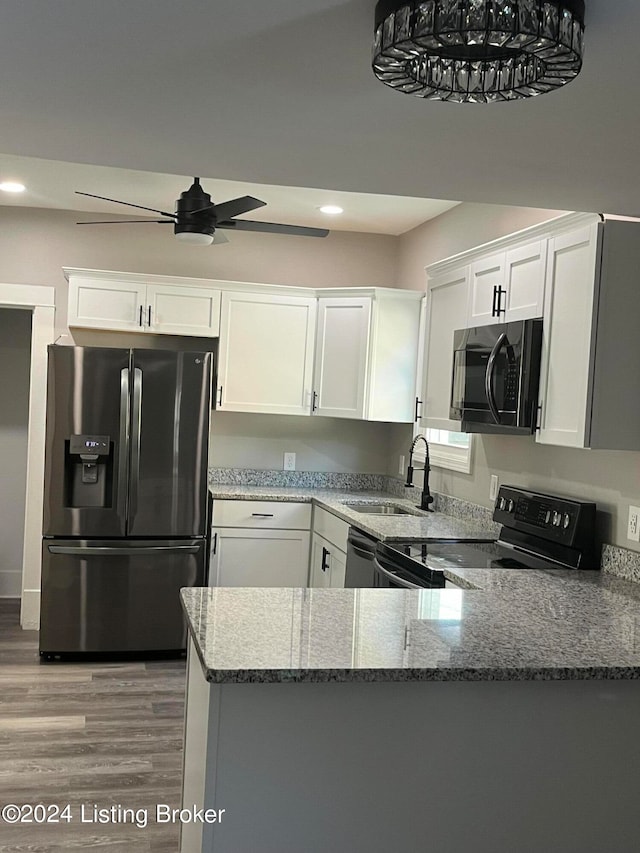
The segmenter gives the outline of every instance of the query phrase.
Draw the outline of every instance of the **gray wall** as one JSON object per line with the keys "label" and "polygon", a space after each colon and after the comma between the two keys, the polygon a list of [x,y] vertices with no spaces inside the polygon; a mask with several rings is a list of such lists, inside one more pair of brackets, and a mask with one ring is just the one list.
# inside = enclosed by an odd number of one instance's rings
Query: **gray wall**
{"label": "gray wall", "polygon": [[31,311],[0,308],[0,395],[2,402],[0,409],[0,497],[0,597],[19,597],[21,593],[21,581],[26,483],[31,325]]}
{"label": "gray wall", "polygon": [[[626,539],[628,504],[640,505],[640,454],[632,452],[577,450],[537,445],[532,437],[476,436],[473,469],[469,475],[438,469],[432,470],[431,485],[435,490],[490,507],[489,480],[491,474],[497,474],[500,482],[526,486],[544,491],[594,499],[603,511],[600,522],[602,535],[609,542],[637,550],[640,546]],[[433,262],[557,215],[561,211],[553,211],[464,204],[400,237],[398,287],[423,290],[425,286],[424,267]],[[406,454],[411,438],[411,428],[400,425],[390,427],[390,450],[388,473],[397,474],[398,454]]]}
{"label": "gray wall", "polygon": [[[230,234],[228,244],[206,247],[186,246],[175,241],[170,230],[154,225],[137,225],[78,227],[75,221],[94,217],[69,211],[0,207],[0,280],[9,283],[42,284],[56,287],[56,334],[70,335],[67,325],[67,284],[62,272],[63,266],[314,287],[353,286],[395,286],[398,238],[336,231],[324,239],[245,233]],[[282,450],[297,452],[297,469],[385,472],[389,426],[320,418],[302,418],[215,413],[212,420],[212,464],[227,467],[252,465],[259,468],[282,467]],[[63,341],[80,345],[209,347],[211,342],[204,339],[125,335],[84,330]]]}
{"label": "gray wall", "polygon": [[304,417],[215,412],[212,416],[210,463],[216,467],[234,467],[264,469],[283,469],[283,452],[296,452],[296,470],[358,473],[385,473],[389,452],[389,425],[323,417]]}

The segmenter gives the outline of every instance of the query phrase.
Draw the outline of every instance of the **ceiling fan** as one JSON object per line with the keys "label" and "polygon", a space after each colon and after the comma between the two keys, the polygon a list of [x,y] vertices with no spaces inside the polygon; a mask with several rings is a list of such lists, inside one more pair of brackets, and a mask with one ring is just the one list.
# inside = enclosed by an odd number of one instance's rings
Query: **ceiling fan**
{"label": "ceiling fan", "polygon": [[234,218],[264,206],[265,202],[251,196],[244,196],[217,204],[213,203],[210,195],[202,189],[199,178],[195,177],[194,182],[180,197],[175,204],[175,212],[164,211],[88,193],[76,191],[77,194],[112,202],[160,214],[164,218],[158,219],[114,220],[77,222],[78,225],[155,223],[160,224],[173,224],[175,236],[183,242],[198,245],[229,242],[224,234],[218,233],[219,229],[226,230],[249,231],[286,234],[297,236],[324,237],[330,232],[326,229],[247,220],[238,220]]}

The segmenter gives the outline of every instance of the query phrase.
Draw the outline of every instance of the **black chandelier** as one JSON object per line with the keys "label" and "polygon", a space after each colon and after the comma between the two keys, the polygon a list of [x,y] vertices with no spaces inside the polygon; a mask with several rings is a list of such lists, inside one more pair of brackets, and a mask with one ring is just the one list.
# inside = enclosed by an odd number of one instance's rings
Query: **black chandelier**
{"label": "black chandelier", "polygon": [[545,93],[561,87],[576,77],[582,68],[585,4],[582,0],[424,0],[378,0],[375,11],[375,33],[372,62],[373,72],[383,83],[401,92],[435,100],[485,103],[520,99]]}

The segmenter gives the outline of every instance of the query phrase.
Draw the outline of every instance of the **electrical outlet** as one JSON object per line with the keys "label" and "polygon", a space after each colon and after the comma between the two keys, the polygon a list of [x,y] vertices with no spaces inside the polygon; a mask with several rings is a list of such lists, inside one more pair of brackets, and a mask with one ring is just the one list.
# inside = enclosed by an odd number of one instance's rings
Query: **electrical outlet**
{"label": "electrical outlet", "polygon": [[284,455],[283,470],[288,471],[296,471],[296,454],[293,452],[285,452]]}
{"label": "electrical outlet", "polygon": [[640,508],[635,506],[629,506],[629,510],[627,534],[628,539],[636,542],[640,542]]}
{"label": "electrical outlet", "polygon": [[400,475],[404,475],[405,471],[405,456],[400,454],[399,459],[399,467],[398,472]]}
{"label": "electrical outlet", "polygon": [[498,475],[491,475],[490,479],[490,483],[489,496],[490,500],[495,501],[497,496],[498,490]]}

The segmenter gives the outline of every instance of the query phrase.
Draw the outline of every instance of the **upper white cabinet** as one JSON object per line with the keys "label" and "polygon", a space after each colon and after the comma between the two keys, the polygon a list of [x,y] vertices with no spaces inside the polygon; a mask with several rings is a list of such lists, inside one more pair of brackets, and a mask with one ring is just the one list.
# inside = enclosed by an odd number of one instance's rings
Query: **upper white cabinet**
{"label": "upper white cabinet", "polygon": [[414,419],[415,388],[421,296],[420,292],[386,290],[374,288],[370,290],[344,291],[321,294],[319,299],[312,404],[312,414],[335,417],[394,422],[410,422]]}
{"label": "upper white cabinet", "polygon": [[224,291],[222,297],[217,394],[217,409],[229,411],[305,415],[309,415],[311,399],[316,311],[316,299],[312,297],[266,293]]}
{"label": "upper white cabinet", "polygon": [[542,316],[544,296],[546,260],[546,239],[542,239],[483,257],[471,264],[470,291],[466,326],[471,327],[502,322],[510,322]]}
{"label": "upper white cabinet", "polygon": [[150,277],[131,274],[107,273],[64,269],[69,282],[68,326],[118,331],[192,336],[215,337],[219,334],[220,305],[221,291],[191,279],[173,280],[168,277]]}
{"label": "upper white cabinet", "polygon": [[552,237],[549,242],[543,335],[543,352],[540,397],[540,429],[536,438],[540,443],[597,449],[640,450],[640,401],[636,372],[640,359],[640,302],[638,298],[638,270],[640,266],[640,229],[638,223],[612,220],[602,222],[593,216],[590,221]]}
{"label": "upper white cabinet", "polygon": [[428,284],[425,340],[424,379],[420,425],[428,428],[455,431],[460,431],[460,421],[450,419],[451,382],[453,363],[453,331],[466,327],[469,295],[470,265],[462,265],[430,279]]}
{"label": "upper white cabinet", "polygon": [[319,298],[312,410],[314,414],[348,418],[363,418],[365,405],[365,382],[367,370],[372,302],[371,297],[358,297],[346,298]]}

